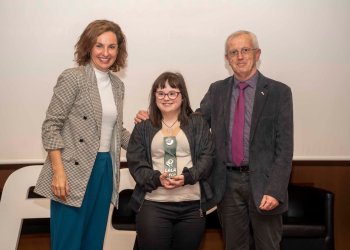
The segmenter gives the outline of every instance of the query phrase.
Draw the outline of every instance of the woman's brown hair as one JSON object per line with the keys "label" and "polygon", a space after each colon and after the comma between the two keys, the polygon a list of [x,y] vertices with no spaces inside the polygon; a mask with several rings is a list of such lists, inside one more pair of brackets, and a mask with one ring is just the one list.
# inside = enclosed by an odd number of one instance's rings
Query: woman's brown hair
{"label": "woman's brown hair", "polygon": [[97,37],[103,33],[111,31],[115,34],[117,39],[118,45],[118,51],[116,60],[110,68],[110,70],[115,71],[115,72],[126,66],[127,51],[126,48],[126,40],[125,36],[120,27],[116,23],[106,20],[95,20],[88,25],[83,32],[75,46],[75,54],[74,52],[76,62],[80,65],[85,65],[89,63],[91,58],[90,57],[90,52],[97,41]]}
{"label": "woman's brown hair", "polygon": [[162,127],[162,116],[161,112],[157,106],[156,101],[155,93],[158,88],[164,89],[167,82],[170,87],[179,89],[182,96],[182,101],[181,105],[180,112],[178,119],[182,125],[186,125],[188,122],[189,115],[194,112],[191,108],[188,94],[184,78],[180,73],[164,72],[157,78],[153,84],[150,94],[149,117],[153,125],[158,127]]}

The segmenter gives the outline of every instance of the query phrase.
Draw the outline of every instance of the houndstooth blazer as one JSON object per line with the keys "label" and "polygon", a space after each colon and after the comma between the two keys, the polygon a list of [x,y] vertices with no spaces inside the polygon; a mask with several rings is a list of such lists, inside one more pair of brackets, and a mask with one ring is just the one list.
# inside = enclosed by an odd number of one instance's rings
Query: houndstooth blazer
{"label": "houndstooth blazer", "polygon": [[[42,127],[42,138],[44,149],[49,150],[60,149],[65,170],[70,188],[70,193],[65,202],[54,196],[51,190],[51,185],[53,173],[51,163],[48,156],[39,177],[34,191],[43,196],[63,203],[71,206],[80,207],[86,190],[87,185],[99,147],[100,141],[102,117],[102,107],[96,77],[92,67],[89,63],[88,65],[65,70],[59,77],[49,106]],[[116,75],[109,73],[111,79],[113,94],[117,110],[117,120],[113,132],[110,152],[112,157],[113,167],[113,192],[111,202],[117,206],[118,199],[120,148],[126,149],[129,141],[130,133],[122,126],[123,116],[124,84]]]}

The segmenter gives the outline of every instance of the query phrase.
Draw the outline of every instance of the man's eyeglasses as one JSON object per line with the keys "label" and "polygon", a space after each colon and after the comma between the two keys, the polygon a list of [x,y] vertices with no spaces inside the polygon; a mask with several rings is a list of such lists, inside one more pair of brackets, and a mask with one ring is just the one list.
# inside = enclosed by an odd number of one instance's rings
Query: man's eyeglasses
{"label": "man's eyeglasses", "polygon": [[251,52],[255,50],[257,50],[257,48],[243,48],[239,51],[240,50],[234,50],[230,51],[227,53],[229,57],[237,57],[240,52],[242,56],[248,55]]}
{"label": "man's eyeglasses", "polygon": [[156,90],[155,95],[157,98],[157,99],[161,99],[160,100],[165,98],[165,96],[169,96],[167,97],[172,100],[176,99],[181,92],[173,91],[167,92],[169,93],[165,93],[162,91],[157,91]]}

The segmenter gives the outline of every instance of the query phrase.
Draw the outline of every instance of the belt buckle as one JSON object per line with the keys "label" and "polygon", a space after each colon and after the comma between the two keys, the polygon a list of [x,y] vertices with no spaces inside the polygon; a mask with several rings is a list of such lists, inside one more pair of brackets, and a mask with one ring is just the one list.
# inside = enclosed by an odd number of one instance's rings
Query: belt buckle
{"label": "belt buckle", "polygon": [[239,168],[241,173],[249,173],[249,167],[247,166],[240,166]]}

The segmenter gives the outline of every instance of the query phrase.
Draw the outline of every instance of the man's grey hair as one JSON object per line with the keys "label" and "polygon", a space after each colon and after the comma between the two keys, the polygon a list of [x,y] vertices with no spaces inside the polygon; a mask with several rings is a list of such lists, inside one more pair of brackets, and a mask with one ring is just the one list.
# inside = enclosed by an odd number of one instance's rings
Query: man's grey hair
{"label": "man's grey hair", "polygon": [[243,35],[245,34],[250,36],[252,41],[253,47],[255,48],[259,48],[258,40],[255,34],[249,31],[244,30],[240,30],[238,31],[237,31],[228,36],[225,43],[225,54],[229,53],[228,52],[228,44],[230,40],[241,35]]}

